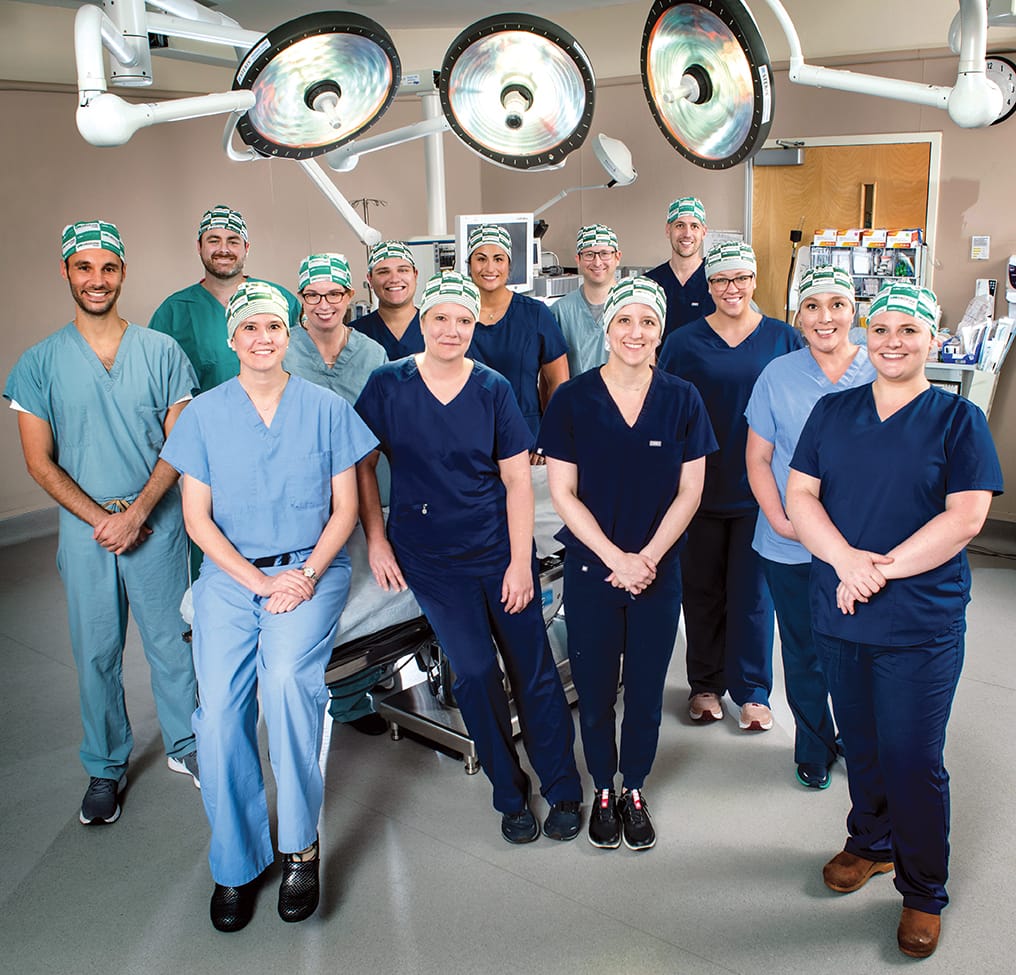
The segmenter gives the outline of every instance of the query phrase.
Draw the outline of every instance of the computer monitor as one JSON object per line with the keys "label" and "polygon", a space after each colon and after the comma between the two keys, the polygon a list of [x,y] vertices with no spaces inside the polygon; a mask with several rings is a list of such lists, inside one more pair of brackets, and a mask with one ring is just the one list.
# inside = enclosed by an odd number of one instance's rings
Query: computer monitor
{"label": "computer monitor", "polygon": [[456,220],[456,245],[457,267],[465,276],[469,274],[467,257],[468,235],[474,227],[485,224],[496,224],[508,230],[512,243],[511,263],[508,285],[509,289],[518,292],[531,292],[533,288],[534,219],[531,213],[516,213],[457,215]]}

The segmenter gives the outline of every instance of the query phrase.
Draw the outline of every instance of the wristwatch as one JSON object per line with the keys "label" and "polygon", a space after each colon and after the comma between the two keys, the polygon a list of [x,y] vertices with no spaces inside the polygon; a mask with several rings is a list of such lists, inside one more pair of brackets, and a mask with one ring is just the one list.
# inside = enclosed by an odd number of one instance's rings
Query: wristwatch
{"label": "wristwatch", "polygon": [[301,569],[304,576],[312,582],[316,583],[318,574],[314,568],[306,564]]}

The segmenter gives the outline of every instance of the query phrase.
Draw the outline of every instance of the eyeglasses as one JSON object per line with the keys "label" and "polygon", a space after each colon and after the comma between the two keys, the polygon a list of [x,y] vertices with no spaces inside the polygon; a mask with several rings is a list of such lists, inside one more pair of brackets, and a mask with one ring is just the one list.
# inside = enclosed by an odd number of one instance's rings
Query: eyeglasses
{"label": "eyeglasses", "polygon": [[343,290],[334,290],[324,294],[313,292],[302,292],[301,296],[308,305],[318,305],[323,299],[334,306],[341,303],[350,292]]}
{"label": "eyeglasses", "polygon": [[605,263],[617,255],[617,250],[599,250],[595,251],[589,250],[585,250],[578,255],[582,263],[588,264],[598,260]]}
{"label": "eyeglasses", "polygon": [[726,291],[733,284],[737,290],[741,290],[747,287],[751,281],[755,278],[755,274],[746,274],[732,278],[720,277],[716,277],[709,279],[709,286],[722,293]]}

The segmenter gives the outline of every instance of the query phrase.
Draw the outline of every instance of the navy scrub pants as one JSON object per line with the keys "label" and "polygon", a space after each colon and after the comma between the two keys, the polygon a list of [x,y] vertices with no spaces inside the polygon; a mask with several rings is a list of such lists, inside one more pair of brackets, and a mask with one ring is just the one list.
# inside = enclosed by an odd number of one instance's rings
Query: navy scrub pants
{"label": "navy scrub pants", "polygon": [[405,577],[445,651],[456,675],[453,691],[483,769],[493,785],[493,807],[501,813],[517,813],[527,806],[530,782],[520,764],[511,729],[509,703],[492,637],[496,640],[512,689],[526,750],[541,785],[541,792],[548,803],[581,800],[581,785],[574,759],[574,726],[546,634],[539,595],[540,585],[535,559],[533,565],[535,596],[521,613],[506,614],[500,600],[504,570],[478,577],[449,572],[446,565],[425,565],[401,549],[396,552]]}
{"label": "navy scrub pants", "polygon": [[[572,676],[577,690],[582,742],[586,762],[596,790],[613,789],[615,775],[620,768],[625,789],[641,789],[654,763],[662,714],[664,684],[675,641],[681,609],[681,574],[679,560],[673,558],[646,590],[634,598],[626,591],[612,587],[605,579],[610,570],[566,554],[564,576],[564,600]],[[620,762],[617,745],[615,708],[619,677],[624,681],[624,710],[620,738]]]}
{"label": "navy scrub pants", "polygon": [[904,898],[904,906],[938,915],[948,902],[945,886],[948,872],[949,778],[943,760],[946,728],[964,657],[965,620],[959,620],[934,639],[916,646],[889,647],[853,643],[821,634],[815,634],[844,744],[852,808],[847,819],[847,851],[862,858],[895,862],[895,885]]}
{"label": "navy scrub pants", "polygon": [[812,633],[809,595],[810,563],[785,564],[762,558],[762,563],[765,576],[774,605],[780,634],[786,694],[796,725],[794,757],[795,764],[809,763],[829,767],[837,758],[837,734],[829,703],[829,689]]}
{"label": "navy scrub pants", "polygon": [[683,602],[687,643],[687,671],[692,694],[709,691],[721,696],[727,691],[738,706],[751,702],[768,705],[772,684],[772,652],[774,632],[773,606],[762,570],[760,556],[751,548],[758,509],[747,514],[726,518],[698,514],[691,520],[681,558],[684,591]]}

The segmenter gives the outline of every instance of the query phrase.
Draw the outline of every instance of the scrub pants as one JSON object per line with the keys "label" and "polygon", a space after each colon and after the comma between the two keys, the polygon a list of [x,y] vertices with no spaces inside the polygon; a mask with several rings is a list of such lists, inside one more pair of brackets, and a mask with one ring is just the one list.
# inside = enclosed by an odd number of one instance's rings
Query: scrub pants
{"label": "scrub pants", "polygon": [[768,705],[772,684],[772,652],[774,633],[773,605],[763,574],[760,558],[752,547],[758,509],[753,509],[751,513],[729,518],[697,514],[690,523],[681,558],[684,594],[683,603],[687,641],[687,671],[692,695],[707,691],[722,696],[726,690],[739,707],[750,702]]}
{"label": "scrub pants", "polygon": [[[213,881],[224,886],[240,886],[259,876],[274,860],[267,805],[257,739],[258,693],[267,726],[270,757],[277,786],[278,846],[282,852],[299,852],[315,841],[323,794],[323,780],[319,764],[326,697],[324,671],[331,654],[337,623],[349,589],[350,573],[349,560],[341,557],[319,578],[314,596],[287,613],[273,614],[263,610],[265,600],[238,584],[207,559],[194,586],[194,657],[200,691],[200,704],[194,715],[203,800],[211,828],[210,865]],[[271,575],[286,571],[281,566],[262,570]],[[297,565],[311,552],[296,553]]]}
{"label": "scrub pants", "polygon": [[126,770],[133,743],[123,688],[123,656],[129,611],[133,613],[150,670],[151,684],[166,754],[178,758],[195,750],[191,719],[196,703],[195,675],[190,646],[182,638],[185,626],[178,609],[187,585],[187,544],[179,504],[179,495],[174,488],[154,509],[147,522],[153,533],[134,550],[121,556],[114,555],[94,541],[92,527],[61,508],[57,565],[66,591],[71,645],[78,677],[83,734],[80,756],[87,775],[118,780]]}
{"label": "scrub pants", "polygon": [[837,758],[837,735],[829,703],[829,690],[812,632],[809,596],[810,562],[791,564],[781,563],[762,558],[763,570],[774,605],[780,634],[786,693],[796,726],[794,757],[795,764],[816,764],[828,768]]}
{"label": "scrub pants", "polygon": [[[572,676],[577,690],[582,742],[587,765],[597,791],[614,788],[614,778],[620,767],[625,789],[641,789],[654,763],[662,714],[664,685],[675,641],[681,609],[681,574],[679,561],[673,558],[647,589],[636,598],[604,581],[610,570],[566,554],[564,574],[564,600]],[[616,740],[615,704],[620,677],[624,688],[624,715],[621,728],[620,765]]]}
{"label": "scrub pants", "polygon": [[581,785],[574,759],[574,726],[547,637],[541,608],[539,574],[533,561],[535,596],[521,613],[506,614],[500,601],[504,570],[478,577],[448,572],[446,565],[427,565],[400,548],[396,553],[405,577],[436,634],[456,674],[453,691],[483,769],[493,785],[493,807],[504,815],[519,812],[528,805],[530,782],[520,764],[511,729],[509,703],[492,637],[496,640],[510,682],[527,753],[541,784],[541,793],[550,805],[560,801],[581,801]]}
{"label": "scrub pants", "polygon": [[948,902],[945,886],[948,872],[949,778],[943,762],[946,727],[963,663],[965,620],[959,620],[937,637],[917,646],[888,647],[853,643],[817,633],[816,637],[844,745],[852,807],[847,820],[847,851],[862,858],[895,862],[895,883],[907,907],[938,915]]}

